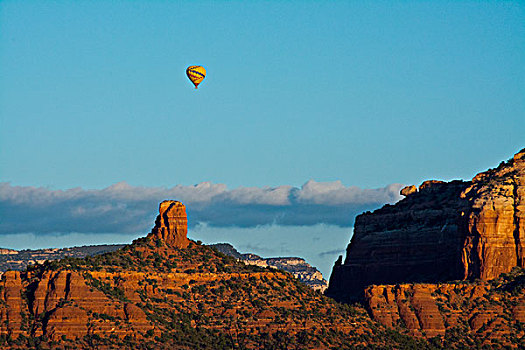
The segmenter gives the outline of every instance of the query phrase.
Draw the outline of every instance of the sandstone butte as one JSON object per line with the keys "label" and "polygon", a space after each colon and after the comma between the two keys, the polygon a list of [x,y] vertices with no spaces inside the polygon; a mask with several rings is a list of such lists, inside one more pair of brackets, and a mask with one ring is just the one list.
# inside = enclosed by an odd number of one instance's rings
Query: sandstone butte
{"label": "sandstone butte", "polygon": [[275,270],[246,265],[211,248],[187,239],[187,219],[185,205],[176,201],[165,201],[160,204],[159,213],[153,229],[148,235],[117,251],[93,257],[62,259],[29,266],[25,271],[6,271],[0,282],[0,349],[7,349],[219,349],[340,349],[369,346],[402,348],[408,346],[425,348],[429,344],[423,339],[413,338],[372,321],[364,308],[339,304],[297,281],[291,274]]}
{"label": "sandstone butte", "polygon": [[513,343],[525,347],[523,336],[525,317],[524,269],[525,265],[525,148],[507,162],[503,162],[496,168],[478,174],[470,181],[426,181],[418,188],[409,185],[400,191],[405,198],[394,205],[386,205],[372,213],[368,212],[356,217],[353,236],[347,250],[344,262],[339,258],[334,265],[326,295],[343,302],[362,301],[374,319],[387,326],[407,328],[410,334],[427,337],[478,334],[486,339],[491,338],[499,345]]}

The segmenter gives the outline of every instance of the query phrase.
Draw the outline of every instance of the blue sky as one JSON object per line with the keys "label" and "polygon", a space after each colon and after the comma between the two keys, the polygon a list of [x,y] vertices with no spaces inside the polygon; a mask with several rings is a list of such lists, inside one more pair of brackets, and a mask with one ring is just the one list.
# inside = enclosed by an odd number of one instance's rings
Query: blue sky
{"label": "blue sky", "polygon": [[[124,181],[132,187],[169,188],[208,182],[225,185],[229,188],[292,186],[299,189],[311,179],[323,184],[339,181],[347,188],[380,189],[392,184],[418,184],[427,179],[469,179],[478,172],[497,165],[525,146],[525,4],[518,1],[451,2],[374,1],[186,2],[156,1],[0,1],[0,180],[14,186],[43,187],[51,191],[75,188],[100,190]],[[185,76],[185,67],[196,63],[204,66],[209,74],[196,91]],[[40,234],[37,226],[29,234]],[[312,225],[335,224],[318,222]]]}

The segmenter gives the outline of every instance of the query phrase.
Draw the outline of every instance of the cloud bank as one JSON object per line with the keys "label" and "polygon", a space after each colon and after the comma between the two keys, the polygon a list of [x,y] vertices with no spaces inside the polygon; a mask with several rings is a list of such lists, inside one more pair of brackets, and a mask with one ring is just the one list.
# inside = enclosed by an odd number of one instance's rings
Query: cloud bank
{"label": "cloud bank", "polygon": [[352,226],[355,215],[367,210],[374,209],[386,203],[393,203],[400,199],[399,191],[403,184],[393,184],[377,189],[361,189],[355,186],[345,187],[340,181],[328,182],[317,182],[310,180],[299,188],[290,186],[268,187],[242,187],[229,190],[226,185],[206,182],[191,186],[178,185],[170,188],[137,187],[121,182],[100,190],[87,190],[80,188],[64,190],[52,190],[40,187],[22,186],[13,186],[9,183],[0,183],[0,234],[27,233],[126,233],[149,232],[157,213],[158,204],[164,199],[173,199],[181,201],[187,206],[190,227],[201,223],[217,227],[254,227],[262,225],[283,225],[304,226],[320,224],[329,224],[344,227]]}

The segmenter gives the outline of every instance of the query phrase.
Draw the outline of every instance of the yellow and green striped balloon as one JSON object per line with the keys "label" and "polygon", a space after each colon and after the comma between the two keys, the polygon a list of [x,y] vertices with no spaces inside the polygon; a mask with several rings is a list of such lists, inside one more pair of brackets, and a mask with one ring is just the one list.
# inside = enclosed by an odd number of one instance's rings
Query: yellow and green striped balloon
{"label": "yellow and green striped balloon", "polygon": [[201,66],[193,65],[195,66],[190,66],[186,69],[186,73],[191,82],[195,85],[195,89],[197,89],[199,84],[202,82],[206,75],[206,70]]}

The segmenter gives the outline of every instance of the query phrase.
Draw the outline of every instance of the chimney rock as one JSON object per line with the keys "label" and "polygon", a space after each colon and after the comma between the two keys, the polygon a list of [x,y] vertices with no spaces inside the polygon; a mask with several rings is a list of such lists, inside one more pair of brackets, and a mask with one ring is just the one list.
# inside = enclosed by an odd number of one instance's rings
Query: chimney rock
{"label": "chimney rock", "polygon": [[180,202],[172,200],[165,200],[159,204],[159,214],[155,222],[155,226],[152,231],[148,236],[151,238],[162,240],[166,245],[176,248],[186,248],[190,242],[187,236],[187,216],[185,206]]}

